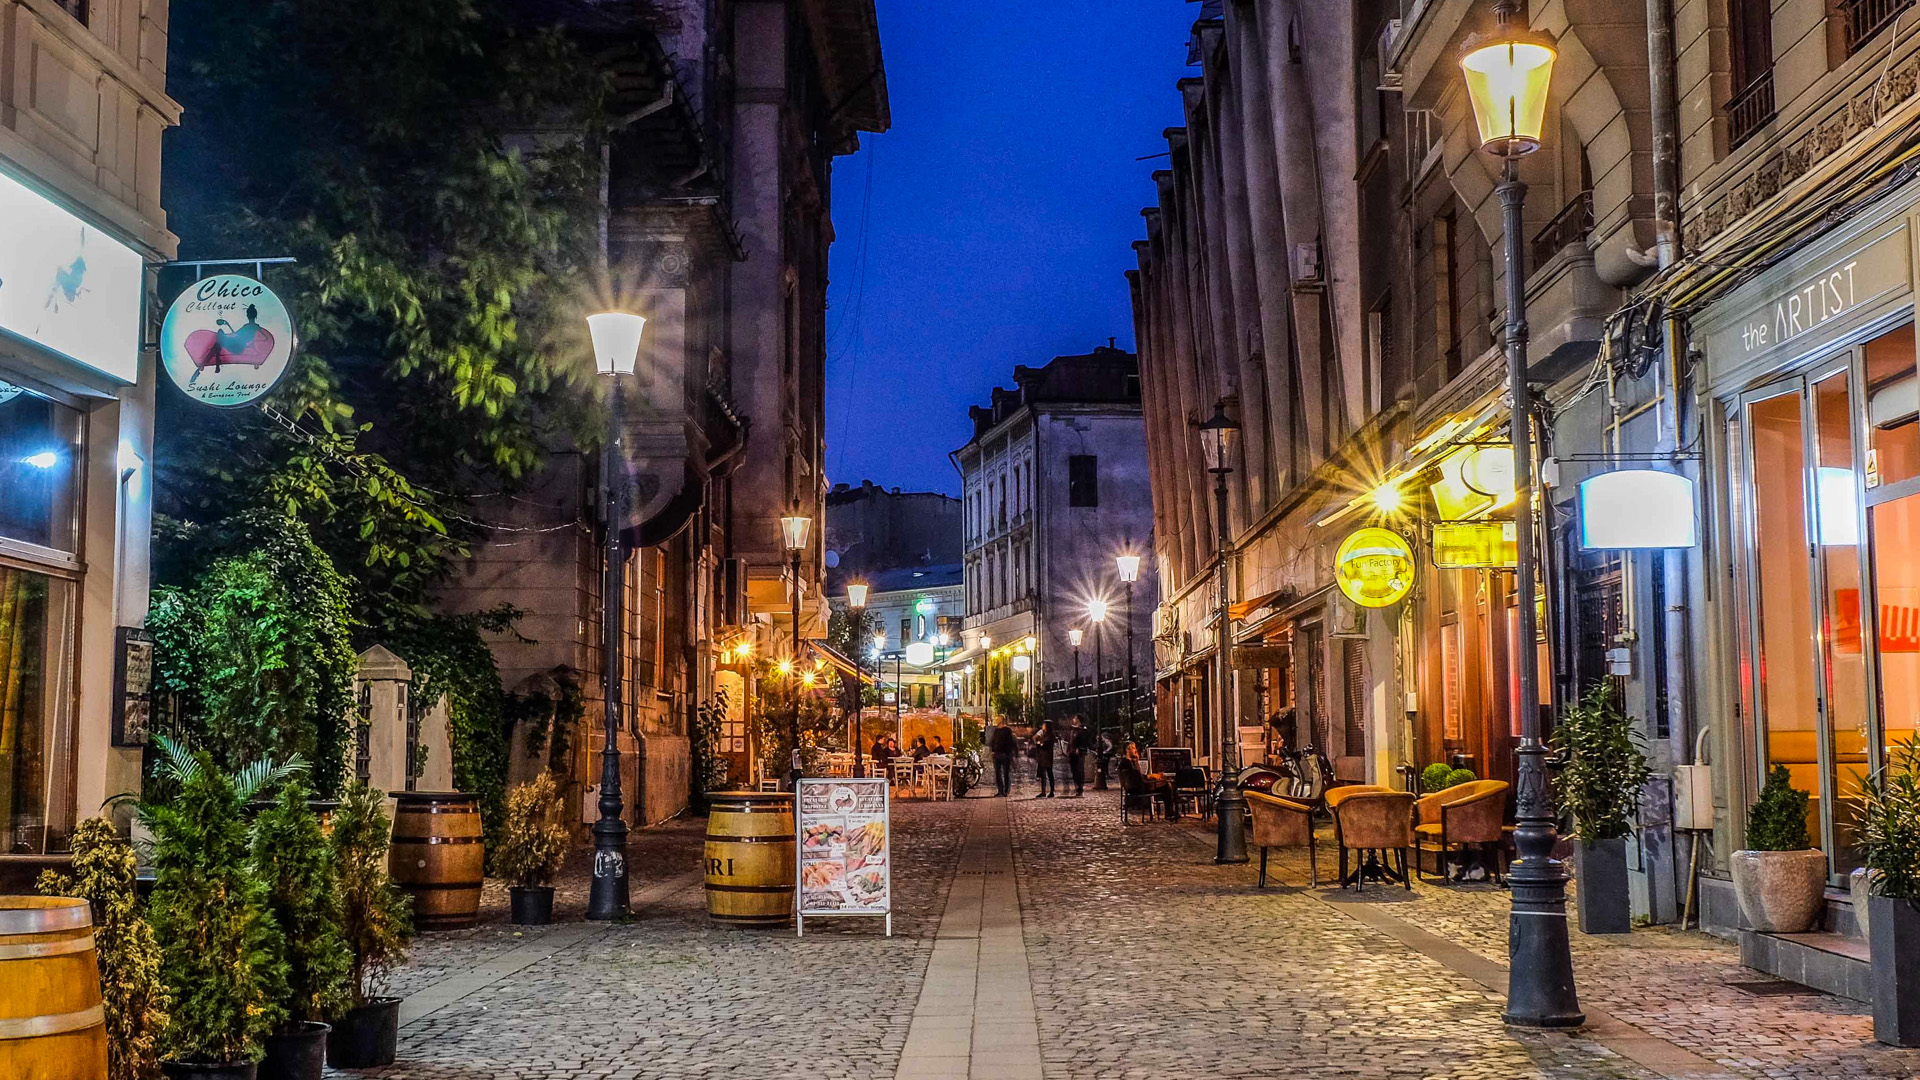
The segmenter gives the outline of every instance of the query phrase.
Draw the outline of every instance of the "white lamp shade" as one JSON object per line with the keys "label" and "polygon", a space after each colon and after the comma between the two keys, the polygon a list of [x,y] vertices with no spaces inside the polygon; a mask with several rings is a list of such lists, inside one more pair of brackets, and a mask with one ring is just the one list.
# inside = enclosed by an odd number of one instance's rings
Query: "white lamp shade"
{"label": "white lamp shade", "polygon": [[863,583],[852,583],[847,586],[847,593],[849,605],[854,608],[864,608],[867,602],[869,586]]}
{"label": "white lamp shade", "polygon": [[784,545],[789,552],[797,552],[805,550],[810,532],[811,521],[810,517],[795,515],[780,518],[780,522]]}
{"label": "white lamp shade", "polygon": [[1031,666],[1031,658],[1023,653],[1012,657],[1012,667],[1015,672],[1024,673],[1030,670]]}
{"label": "white lamp shade", "polygon": [[1654,470],[1632,469],[1599,474],[1579,484],[1580,535],[1582,548],[1590,550],[1612,550],[1693,548],[1698,541],[1693,480],[1674,473]]}
{"label": "white lamp shade", "polygon": [[1520,35],[1512,39],[1488,41],[1470,49],[1460,60],[1483,148],[1500,156],[1520,156],[1539,148],[1555,51],[1547,41],[1531,39],[1531,35]]}
{"label": "white lamp shade", "polygon": [[1084,636],[1084,631],[1080,628],[1071,628],[1068,632],[1070,643],[1073,647],[1078,648],[1082,643]]}
{"label": "white lamp shade", "polygon": [[1139,555],[1117,555],[1116,560],[1119,578],[1122,582],[1130,584],[1138,581],[1141,559]]}
{"label": "white lamp shade", "polygon": [[1089,602],[1087,606],[1087,611],[1089,618],[1096,622],[1103,622],[1107,614],[1108,606],[1105,600],[1096,599]]}
{"label": "white lamp shade", "polygon": [[932,664],[935,658],[935,649],[931,643],[926,641],[917,641],[907,645],[904,651],[904,658],[907,664],[923,667]]}
{"label": "white lamp shade", "polygon": [[603,375],[631,375],[635,370],[645,319],[637,314],[616,311],[593,314],[587,317],[598,372]]}

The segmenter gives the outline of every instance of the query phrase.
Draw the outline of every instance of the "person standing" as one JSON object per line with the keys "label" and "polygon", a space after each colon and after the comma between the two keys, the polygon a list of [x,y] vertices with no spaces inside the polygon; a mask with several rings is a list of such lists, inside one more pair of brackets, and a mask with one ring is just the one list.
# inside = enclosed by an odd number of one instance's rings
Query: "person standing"
{"label": "person standing", "polygon": [[1007,797],[1010,793],[1012,778],[1013,761],[1016,749],[1016,740],[1011,729],[1003,716],[988,735],[988,747],[993,757],[997,797]]}
{"label": "person standing", "polygon": [[1083,797],[1085,777],[1085,756],[1090,747],[1091,732],[1083,724],[1082,718],[1076,714],[1070,718],[1065,740],[1068,759],[1069,775],[1074,787],[1073,798]]}
{"label": "person standing", "polygon": [[1055,733],[1050,720],[1043,720],[1031,737],[1031,755],[1036,768],[1036,773],[1042,790],[1035,798],[1054,798]]}

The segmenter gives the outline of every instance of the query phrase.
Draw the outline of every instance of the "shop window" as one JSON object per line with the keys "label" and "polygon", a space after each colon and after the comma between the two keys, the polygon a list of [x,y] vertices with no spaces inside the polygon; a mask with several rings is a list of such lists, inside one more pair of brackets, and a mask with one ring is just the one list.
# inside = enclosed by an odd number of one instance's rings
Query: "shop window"
{"label": "shop window", "polygon": [[1831,744],[1823,788],[1834,793],[1832,853],[1836,872],[1846,873],[1857,864],[1854,822],[1860,807],[1861,783],[1868,770],[1870,700],[1868,696],[1866,661],[1861,632],[1862,563],[1860,545],[1861,481],[1856,471],[1849,374],[1844,369],[1815,381],[1811,387],[1815,455],[1812,535],[1820,569],[1822,671],[1826,680],[1824,699]]}
{"label": "shop window", "polygon": [[0,537],[69,553],[76,547],[80,491],[82,418],[80,412],[0,381],[0,493]]}
{"label": "shop window", "polygon": [[1883,503],[1872,509],[1873,561],[1879,616],[1877,621],[1878,671],[1883,746],[1891,747],[1913,739],[1920,728],[1920,494]]}
{"label": "shop window", "polygon": [[1441,667],[1442,737],[1449,742],[1463,739],[1462,709],[1463,653],[1463,629],[1456,613],[1447,613],[1443,618],[1440,635]]}
{"label": "shop window", "polygon": [[1344,755],[1349,757],[1362,756],[1365,751],[1365,726],[1367,693],[1365,671],[1365,643],[1363,639],[1347,638],[1342,640],[1344,679]]}
{"label": "shop window", "polygon": [[1870,489],[1920,478],[1920,392],[1920,376],[1916,372],[1915,331],[1912,324],[1904,325],[1865,344],[1866,411],[1868,440],[1865,484]]}
{"label": "shop window", "polygon": [[74,743],[71,711],[75,588],[73,582],[19,567],[0,565],[0,854],[38,854],[65,849],[73,820],[72,759]]}

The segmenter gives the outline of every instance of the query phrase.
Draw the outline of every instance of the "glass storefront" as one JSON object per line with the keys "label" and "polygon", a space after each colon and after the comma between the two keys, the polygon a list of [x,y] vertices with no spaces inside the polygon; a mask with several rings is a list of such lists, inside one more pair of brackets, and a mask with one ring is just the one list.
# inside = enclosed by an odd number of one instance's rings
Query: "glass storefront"
{"label": "glass storefront", "polygon": [[1854,841],[1863,778],[1882,760],[1889,740],[1910,736],[1920,715],[1920,501],[1920,379],[1916,378],[1913,324],[1905,323],[1878,333],[1866,342],[1819,356],[1794,376],[1747,391],[1730,404],[1727,418],[1740,534],[1736,546],[1743,711],[1750,710],[1757,786],[1777,766],[1785,766],[1794,785],[1810,794],[1808,829],[1837,878],[1860,864]]}
{"label": "glass storefront", "polygon": [[73,819],[75,626],[78,588],[73,556],[78,544],[82,414],[66,406],[0,382],[0,854],[36,854],[64,849]]}

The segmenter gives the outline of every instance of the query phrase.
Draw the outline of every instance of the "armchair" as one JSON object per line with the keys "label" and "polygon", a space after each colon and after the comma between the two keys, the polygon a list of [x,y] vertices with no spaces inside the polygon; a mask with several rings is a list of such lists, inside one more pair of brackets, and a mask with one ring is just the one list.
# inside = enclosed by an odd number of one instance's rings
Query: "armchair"
{"label": "armchair", "polygon": [[1510,785],[1504,781],[1480,780],[1457,785],[1421,798],[1415,806],[1419,821],[1415,828],[1414,844],[1416,868],[1426,842],[1438,843],[1438,869],[1440,877],[1445,878],[1450,848],[1477,845],[1484,851],[1490,845],[1495,853],[1493,876],[1496,884],[1504,879],[1503,855],[1506,794]]}
{"label": "armchair", "polygon": [[1269,848],[1306,847],[1309,853],[1310,887],[1317,887],[1317,854],[1313,826],[1313,809],[1305,804],[1251,790],[1244,793],[1252,821],[1252,843],[1260,849],[1259,887],[1267,885]]}
{"label": "armchair", "polygon": [[[1350,785],[1327,792],[1327,803],[1333,814],[1340,853],[1341,884],[1362,887],[1366,868],[1366,855],[1378,852],[1385,876],[1398,878],[1407,889],[1411,890],[1411,879],[1408,869],[1408,853],[1414,843],[1413,811],[1415,795],[1375,785]],[[1348,870],[1348,851],[1362,853],[1350,874]],[[1394,854],[1397,869],[1386,865],[1388,853]]]}

